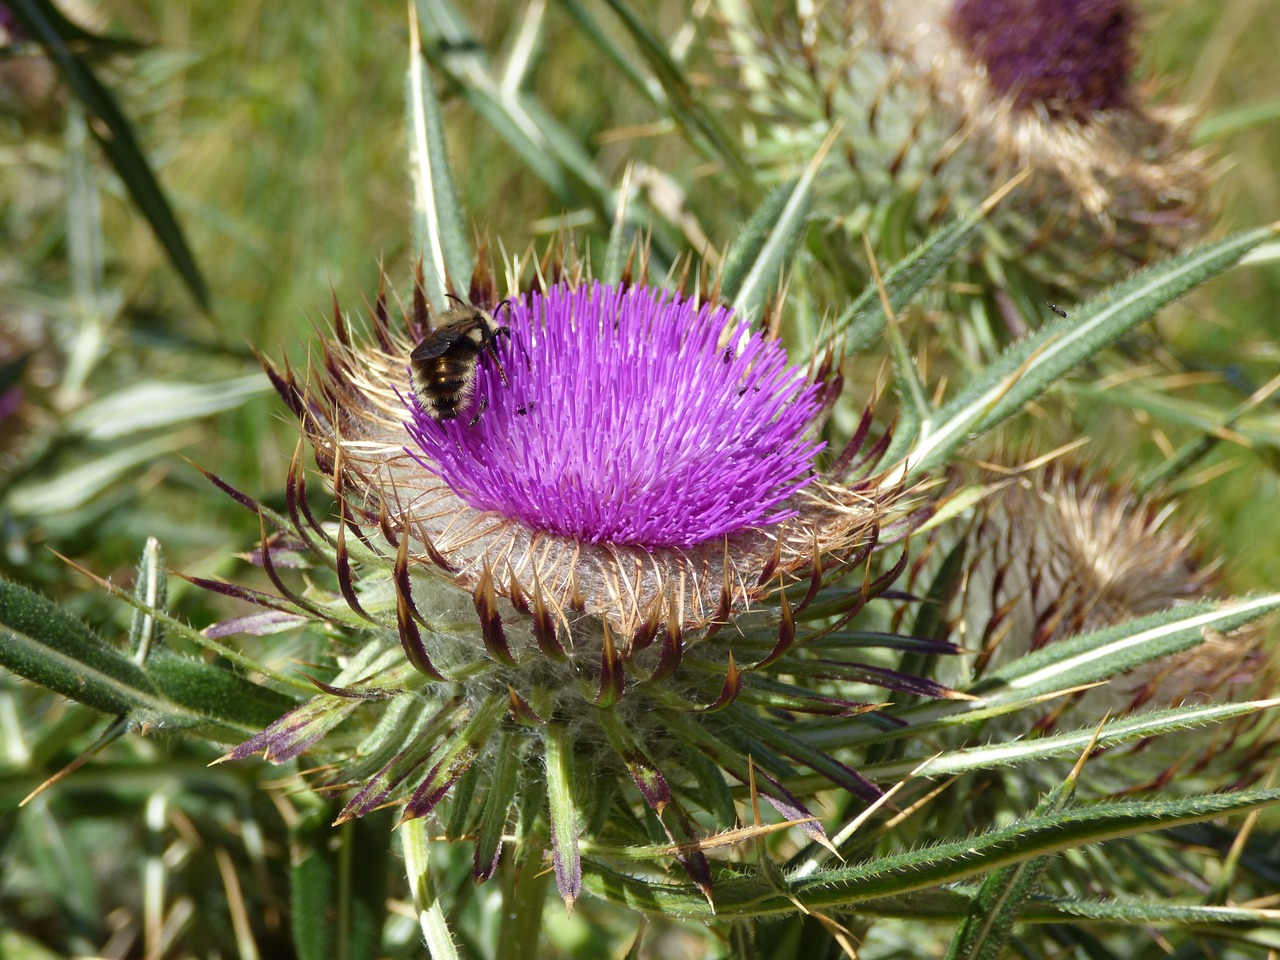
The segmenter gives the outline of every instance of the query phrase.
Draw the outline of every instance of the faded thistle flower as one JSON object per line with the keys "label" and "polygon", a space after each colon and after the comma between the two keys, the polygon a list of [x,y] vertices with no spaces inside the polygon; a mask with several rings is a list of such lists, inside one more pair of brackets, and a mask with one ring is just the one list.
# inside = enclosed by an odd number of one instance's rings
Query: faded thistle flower
{"label": "faded thistle flower", "polygon": [[[806,819],[809,812],[784,784],[803,766],[866,800],[880,792],[842,761],[807,746],[776,719],[790,714],[851,715],[875,708],[877,687],[945,697],[947,688],[895,672],[874,653],[850,659],[840,654],[883,640],[849,640],[817,660],[807,652],[840,631],[901,570],[906,555],[886,569],[873,555],[912,523],[899,504],[900,493],[871,474],[885,445],[871,442],[869,413],[845,451],[831,457],[817,436],[841,385],[829,353],[797,367],[775,340],[753,331],[726,307],[640,283],[605,286],[572,271],[500,303],[487,270],[474,279],[469,296],[502,330],[475,359],[474,399],[452,419],[437,420],[412,392],[409,357],[416,344],[435,334],[420,278],[404,324],[392,323],[384,294],[375,300],[368,337],[357,336],[334,302],[334,337],[306,377],[268,367],[339,501],[337,523],[316,517],[297,461],[289,480],[289,527],[264,540],[260,561],[285,595],[260,624],[306,615],[339,625],[354,641],[321,693],[233,752],[235,759],[263,749],[272,761],[294,758],[349,716],[358,727],[363,710],[384,709],[374,730],[338,738],[332,788],[355,791],[339,819],[402,802],[406,819],[430,814],[468,770],[490,784],[486,803],[501,806],[477,837],[475,876],[488,877],[497,862],[499,838],[513,804],[533,816],[545,786],[551,847],[560,892],[572,901],[583,882],[576,838],[586,829],[601,840],[598,812],[636,791],[663,832],[654,838],[615,836],[611,842],[675,842],[736,825],[723,774],[755,788],[789,819]],[[316,572],[306,596],[287,586],[277,556],[297,560],[309,550],[333,575],[327,595]],[[704,854],[687,845],[672,854],[705,891],[712,881]],[[820,840],[822,828],[808,821],[800,829]],[[450,823],[475,830],[465,814]]]}
{"label": "faded thistle flower", "polygon": [[1029,166],[1042,230],[1062,230],[1053,220],[1071,222],[1083,216],[1102,230],[1099,239],[1142,261],[1184,239],[1201,221],[1199,206],[1206,191],[1204,155],[1190,149],[1179,111],[1149,104],[1135,81],[1137,15],[1129,0],[923,0],[878,0],[878,38],[885,51],[902,58],[902,82],[915,84],[954,117],[956,132],[985,157],[995,181]]}
{"label": "faded thistle flower", "polygon": [[[1203,226],[1206,157],[1190,148],[1180,111],[1152,104],[1135,80],[1137,24],[1129,4],[1116,0],[861,0],[847,3],[802,6],[765,26],[723,10],[728,52],[721,65],[756,124],[747,137],[756,163],[788,163],[812,153],[833,127],[839,132],[822,183],[829,241],[845,237],[841,263],[865,264],[864,233],[880,256],[895,260],[947,223],[971,213],[1026,170],[1026,179],[987,214],[987,221],[1002,241],[984,246],[980,257],[958,259],[953,280],[969,292],[953,299],[951,313],[970,314],[978,290],[1016,336],[1029,319],[1047,315],[1045,299],[1076,299],[1193,239]],[[868,277],[856,270],[842,294],[858,294]]]}
{"label": "faded thistle flower", "polygon": [[[1217,587],[1213,564],[1203,563],[1195,547],[1194,531],[1176,525],[1173,503],[1135,493],[1129,485],[1111,483],[1070,462],[1058,461],[1031,473],[995,479],[966,534],[967,581],[962,608],[952,610],[965,647],[975,652],[974,673],[1067,637],[1098,630],[1207,596]],[[1200,645],[1180,654],[1145,663],[1085,696],[1086,712],[1131,710],[1148,703],[1161,706],[1217,700],[1257,691],[1260,631],[1252,627],[1230,635],[1208,635]]]}

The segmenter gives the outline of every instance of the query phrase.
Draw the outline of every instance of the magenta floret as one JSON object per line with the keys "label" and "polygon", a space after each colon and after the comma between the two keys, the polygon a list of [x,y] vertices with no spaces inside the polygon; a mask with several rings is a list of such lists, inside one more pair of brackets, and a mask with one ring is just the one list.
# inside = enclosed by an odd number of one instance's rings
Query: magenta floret
{"label": "magenta floret", "polygon": [[663,291],[642,287],[623,290],[597,284],[574,291],[561,287],[514,302],[498,316],[512,334],[499,340],[498,353],[508,381],[504,386],[491,359],[481,363],[476,394],[488,403],[473,426],[471,410],[445,423],[430,419],[409,394],[406,427],[419,448],[409,452],[474,508],[494,511],[539,530],[587,542],[636,545],[648,548],[690,547],[751,527],[770,525],[795,515],[785,502],[813,478],[813,458],[822,445],[806,437],[818,413],[817,388],[799,368],[789,366],[783,348],[759,335],[729,337],[734,318],[727,308],[696,307]]}

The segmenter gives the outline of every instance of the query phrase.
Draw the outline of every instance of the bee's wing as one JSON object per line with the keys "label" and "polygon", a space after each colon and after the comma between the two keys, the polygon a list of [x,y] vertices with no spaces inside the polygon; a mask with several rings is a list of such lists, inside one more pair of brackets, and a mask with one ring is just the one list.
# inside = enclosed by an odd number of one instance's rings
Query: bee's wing
{"label": "bee's wing", "polygon": [[410,354],[410,360],[418,362],[435,358],[444,355],[458,341],[464,338],[462,334],[448,330],[440,329],[432,332],[419,343]]}

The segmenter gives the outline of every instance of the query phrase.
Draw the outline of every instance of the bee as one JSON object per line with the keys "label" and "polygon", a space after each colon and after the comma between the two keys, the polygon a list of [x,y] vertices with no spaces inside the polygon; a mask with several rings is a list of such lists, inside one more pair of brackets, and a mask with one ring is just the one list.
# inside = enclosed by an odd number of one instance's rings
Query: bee
{"label": "bee", "polygon": [[[509,381],[495,350],[499,336],[511,337],[509,328],[499,323],[491,313],[450,295],[459,305],[446,312],[435,329],[428,333],[410,354],[411,381],[418,404],[425,413],[437,422],[451,420],[470,407],[475,397],[478,370],[482,355],[489,354],[505,387]],[[487,398],[482,397],[470,423],[473,427],[487,406]],[[499,309],[508,302],[498,304]]]}

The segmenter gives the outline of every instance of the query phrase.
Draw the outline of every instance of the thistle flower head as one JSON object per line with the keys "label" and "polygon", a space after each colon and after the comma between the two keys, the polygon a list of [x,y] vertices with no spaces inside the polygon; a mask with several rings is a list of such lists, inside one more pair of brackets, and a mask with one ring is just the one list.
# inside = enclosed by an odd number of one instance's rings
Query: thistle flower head
{"label": "thistle flower head", "polygon": [[[983,650],[980,669],[1064,638],[1108,627],[1206,596],[1215,586],[1214,565],[1204,563],[1196,550],[1194,531],[1175,524],[1172,503],[1136,494],[1125,484],[1113,484],[1070,463],[1057,462],[1031,475],[1003,481],[985,501],[969,533],[970,585],[964,618],[969,647]],[[1185,700],[1214,699],[1250,678],[1250,664],[1256,657],[1257,630],[1247,630],[1236,636],[1210,636],[1199,646],[1164,661],[1147,663],[1115,681],[1097,702],[1109,707],[1133,706],[1150,701],[1173,706]]]}
{"label": "thistle flower head", "polygon": [[730,312],[644,287],[622,289],[586,284],[534,292],[500,309],[511,333],[478,359],[474,407],[452,420],[433,420],[410,390],[408,354],[430,328],[424,303],[402,333],[393,331],[382,307],[375,311],[377,348],[342,340],[327,347],[324,378],[309,391],[297,384],[286,387],[322,467],[345,490],[360,490],[360,509],[372,520],[412,537],[411,557],[471,591],[490,580],[498,594],[517,600],[539,590],[566,625],[570,609],[605,619],[613,629],[631,635],[656,618],[696,630],[752,603],[815,562],[849,556],[873,536],[890,498],[867,480],[845,483],[819,473],[814,460],[822,446],[813,437],[839,378],[820,384],[812,372],[789,364],[779,345],[740,328]]}
{"label": "thistle flower head", "polygon": [[1062,0],[1056,3],[1039,3],[1034,0],[956,0],[951,9],[948,26],[961,47],[985,70],[989,84],[997,95],[1010,98],[1019,110],[1041,109],[1052,115],[1067,115],[1083,121],[1101,111],[1124,106],[1130,101],[1130,80],[1135,58],[1133,49],[1134,15],[1127,0]]}
{"label": "thistle flower head", "polygon": [[[1134,264],[1151,262],[1193,238],[1204,226],[1209,159],[1189,143],[1186,111],[1154,103],[1136,79],[1138,20],[1124,0],[876,0],[864,3],[818,5],[780,18],[769,30],[725,12],[727,89],[741,90],[744,109],[755,118],[756,163],[771,163],[805,149],[815,153],[827,131],[839,127],[837,145],[822,173],[832,231],[845,226],[850,260],[860,260],[864,228],[883,245],[925,240],[941,223],[972,213],[1025,171],[1027,179],[988,212],[988,221],[1006,240],[1003,262],[992,261],[994,246],[965,266],[966,282],[1008,294],[1012,305],[1041,301],[1046,287],[1079,296],[1118,278]],[[902,237],[904,211],[911,211],[907,235]]]}
{"label": "thistle flower head", "polygon": [[472,508],[504,515],[540,532],[590,545],[691,549],[744,531],[771,527],[797,515],[789,500],[813,480],[814,455],[821,446],[806,437],[818,410],[818,388],[803,371],[789,365],[781,347],[756,333],[736,343],[732,312],[644,288],[612,288],[594,285],[571,290],[563,285],[515,302],[503,317],[510,329],[510,343],[503,351],[501,375],[496,364],[481,364],[476,391],[485,407],[471,424],[464,417],[438,422],[411,398],[406,426],[418,449],[413,455]]}
{"label": "thistle flower head", "polygon": [[[590,770],[600,810],[633,785],[674,844],[693,839],[690,810],[705,809],[707,764],[756,790],[815,840],[824,833],[783,783],[801,764],[863,800],[880,796],[876,786],[759,713],[849,717],[875,708],[880,698],[850,699],[875,687],[945,698],[952,690],[881,664],[823,656],[796,675],[770,673],[770,665],[841,628],[898,577],[907,561],[864,567],[878,547],[896,540],[915,519],[900,508],[900,488],[872,474],[889,438],[868,444],[872,420],[867,412],[845,451],[827,462],[817,436],[841,386],[829,352],[804,367],[790,363],[778,343],[746,328],[730,310],[638,284],[612,287],[582,281],[538,287],[499,306],[492,286],[474,280],[470,297],[487,331],[453,357],[476,365],[440,369],[440,384],[474,371],[474,389],[423,401],[437,382],[411,373],[411,353],[433,336],[418,362],[457,342],[435,331],[420,281],[403,324],[393,323],[381,292],[371,312],[370,336],[356,337],[335,302],[334,337],[307,378],[267,365],[339,501],[337,524],[317,518],[308,503],[304,472],[295,461],[287,499],[292,526],[263,542],[260,562],[291,606],[283,616],[319,618],[357,635],[348,664],[321,683],[321,693],[233,751],[231,759],[263,750],[272,761],[294,758],[371,702],[386,702],[383,720],[353,755],[335,760],[339,786],[358,786],[340,820],[403,799],[406,819],[429,815],[468,768],[485,769],[496,752],[545,757],[503,788],[515,793],[541,781],[554,794],[551,840],[559,890],[572,901],[581,886],[581,868],[565,780],[574,764]],[[309,552],[320,557],[307,597],[288,588],[273,557]],[[701,852],[675,855],[700,888],[710,891],[710,871]],[[476,877],[493,873],[497,842],[477,845]],[[875,633],[853,646],[893,646]],[[327,568],[336,582],[326,597],[320,586]],[[953,644],[923,642],[937,653],[954,653]]]}
{"label": "thistle flower head", "polygon": [[1114,227],[1122,221],[1175,229],[1196,223],[1195,209],[1203,194],[1205,157],[1190,150],[1176,112],[1145,103],[1133,83],[1135,17],[1128,2],[1120,0],[879,0],[878,38],[890,55],[901,59],[905,77],[917,77],[941,108],[951,113],[964,136],[978,140],[994,170],[1008,172],[1027,165],[1037,176],[1042,193],[1055,198],[1050,208],[1062,216],[1070,214],[1072,199],[1091,219]]}

